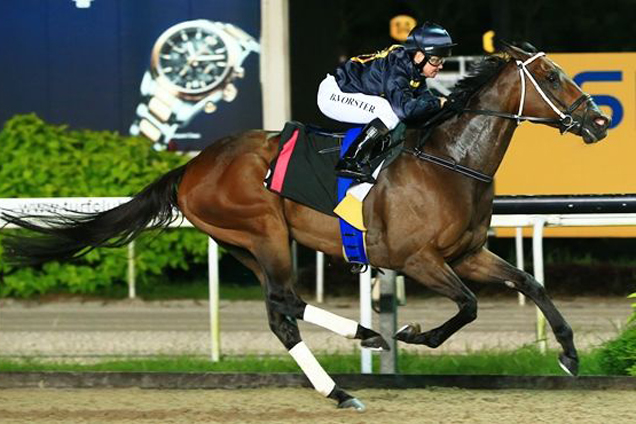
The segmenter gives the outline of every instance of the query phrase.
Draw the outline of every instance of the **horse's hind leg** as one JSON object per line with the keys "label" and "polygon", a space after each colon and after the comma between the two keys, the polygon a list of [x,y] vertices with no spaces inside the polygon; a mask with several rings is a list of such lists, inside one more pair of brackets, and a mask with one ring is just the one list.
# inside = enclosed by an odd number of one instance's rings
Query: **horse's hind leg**
{"label": "horse's hind leg", "polygon": [[529,274],[518,269],[486,249],[481,249],[480,251],[464,260],[455,267],[456,272],[462,277],[474,281],[488,283],[494,282],[503,283],[509,282],[513,288],[519,291],[534,301],[541,310],[549,323],[557,340],[564,350],[559,356],[559,361],[562,368],[571,375],[578,375],[578,356],[573,339],[573,333],[571,328],[548,296],[544,287],[540,284]]}
{"label": "horse's hind leg", "polygon": [[287,316],[293,317],[329,330],[335,333],[350,339],[360,339],[362,347],[374,350],[390,350],[389,345],[380,334],[372,330],[362,326],[356,321],[340,316],[318,307],[305,303],[295,292],[291,284],[291,269],[285,271],[285,275],[289,274],[289,284],[280,285],[272,284],[267,285],[268,290],[267,297],[268,304],[275,306],[274,310],[283,313]]}
{"label": "horse's hind leg", "polygon": [[357,322],[347,318],[342,317],[320,308],[307,304],[303,312],[302,319],[306,322],[314,324],[351,339],[357,339],[361,340],[361,346],[368,349],[381,351],[384,350],[388,351],[391,348],[380,334],[372,330],[362,326]]}
{"label": "horse's hind leg", "polygon": [[339,387],[324,370],[306,345],[302,340],[296,320],[304,317],[307,306],[294,291],[292,286],[291,255],[286,238],[279,240],[280,244],[272,243],[275,238],[270,235],[267,242],[257,243],[258,247],[252,254],[246,250],[238,248],[230,249],[231,253],[244,264],[254,271],[264,285],[266,297],[266,305],[270,329],[284,345],[317,391],[327,397],[337,401],[339,408],[353,408],[357,410],[364,410],[364,405]]}
{"label": "horse's hind leg", "polygon": [[[322,327],[347,338],[361,340],[361,346],[368,349],[381,351],[384,350],[390,350],[390,346],[379,333],[362,326],[356,321],[337,315],[325,310],[306,303],[290,288],[288,297],[291,297],[282,301],[278,301],[279,310],[285,310],[291,314],[294,318],[301,319],[306,322]],[[226,250],[247,267],[254,272],[263,287],[267,287],[267,281],[262,269],[252,254],[247,250],[231,245],[224,243],[220,243]],[[288,302],[293,305],[290,311],[288,306],[282,306]]]}

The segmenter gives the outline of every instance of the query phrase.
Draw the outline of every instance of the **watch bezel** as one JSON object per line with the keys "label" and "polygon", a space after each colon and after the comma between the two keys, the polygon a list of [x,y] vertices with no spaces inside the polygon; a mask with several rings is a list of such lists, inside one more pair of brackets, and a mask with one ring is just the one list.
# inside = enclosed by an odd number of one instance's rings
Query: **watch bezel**
{"label": "watch bezel", "polygon": [[[191,20],[174,25],[166,30],[159,36],[154,45],[151,54],[151,61],[150,70],[158,83],[176,97],[192,100],[198,100],[206,96],[211,92],[217,89],[225,83],[232,72],[237,59],[238,53],[235,47],[233,47],[236,43],[234,39],[211,21],[205,20]],[[220,76],[215,84],[197,89],[186,89],[175,84],[161,72],[159,64],[159,56],[162,49],[167,40],[180,31],[194,28],[203,28],[208,32],[212,32],[220,38],[227,48],[228,56],[228,65]]]}

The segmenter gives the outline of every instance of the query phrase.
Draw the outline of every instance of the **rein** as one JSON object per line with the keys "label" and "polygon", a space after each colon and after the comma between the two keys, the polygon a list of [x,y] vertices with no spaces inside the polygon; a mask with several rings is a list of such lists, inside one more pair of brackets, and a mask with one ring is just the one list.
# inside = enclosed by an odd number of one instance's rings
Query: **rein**
{"label": "rein", "polygon": [[412,155],[421,160],[427,161],[453,171],[485,183],[490,183],[493,181],[493,177],[457,163],[457,162],[451,159],[447,159],[425,153],[424,151],[419,148],[412,149],[404,148],[404,151]]}
{"label": "rein", "polygon": [[[525,61],[516,60],[522,88],[521,93],[520,102],[517,114],[496,111],[475,109],[464,109],[463,112],[465,112],[516,120],[518,125],[524,121],[549,124],[558,124],[560,133],[563,134],[581,123],[573,118],[572,113],[584,103],[589,101],[590,95],[584,93],[563,112],[558,108],[552,102],[527,68],[527,66],[539,57],[545,56],[545,52],[539,52]],[[547,118],[527,116],[523,116],[523,109],[525,104],[526,88],[526,77],[530,80],[542,98],[560,118]]]}

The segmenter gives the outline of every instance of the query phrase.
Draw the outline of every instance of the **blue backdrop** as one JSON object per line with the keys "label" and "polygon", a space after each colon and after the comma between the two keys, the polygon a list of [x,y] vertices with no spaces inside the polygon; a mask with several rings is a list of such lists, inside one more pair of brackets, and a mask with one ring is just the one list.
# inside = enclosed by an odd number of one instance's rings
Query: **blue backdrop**
{"label": "blue backdrop", "polygon": [[[69,124],[71,128],[83,128],[99,130],[116,130],[125,135],[135,116],[135,109],[140,100],[139,86],[144,72],[148,69],[151,49],[158,36],[167,28],[182,21],[201,18],[232,23],[240,27],[258,40],[260,35],[260,0],[92,0],[89,8],[78,8],[74,0],[1,0],[0,10],[0,124],[16,114],[34,112],[48,122],[60,124]],[[178,132],[199,132],[202,136],[201,142],[179,142],[180,147],[196,150],[220,137],[244,129],[262,127],[261,98],[258,54],[251,53],[245,62],[245,78],[235,82],[239,92],[233,103],[222,102],[215,113],[208,115],[201,113],[186,127]]]}

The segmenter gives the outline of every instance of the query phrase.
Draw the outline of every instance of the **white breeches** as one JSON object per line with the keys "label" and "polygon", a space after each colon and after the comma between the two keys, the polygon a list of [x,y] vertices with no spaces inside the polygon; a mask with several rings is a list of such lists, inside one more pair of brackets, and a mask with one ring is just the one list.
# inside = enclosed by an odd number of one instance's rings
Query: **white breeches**
{"label": "white breeches", "polygon": [[366,124],[376,118],[380,118],[385,125],[391,130],[399,123],[399,119],[386,99],[380,96],[368,95],[360,93],[345,93],[341,91],[334,77],[328,74],[326,78],[320,84],[317,97],[318,106],[323,114],[332,119],[342,122],[357,124]]}

